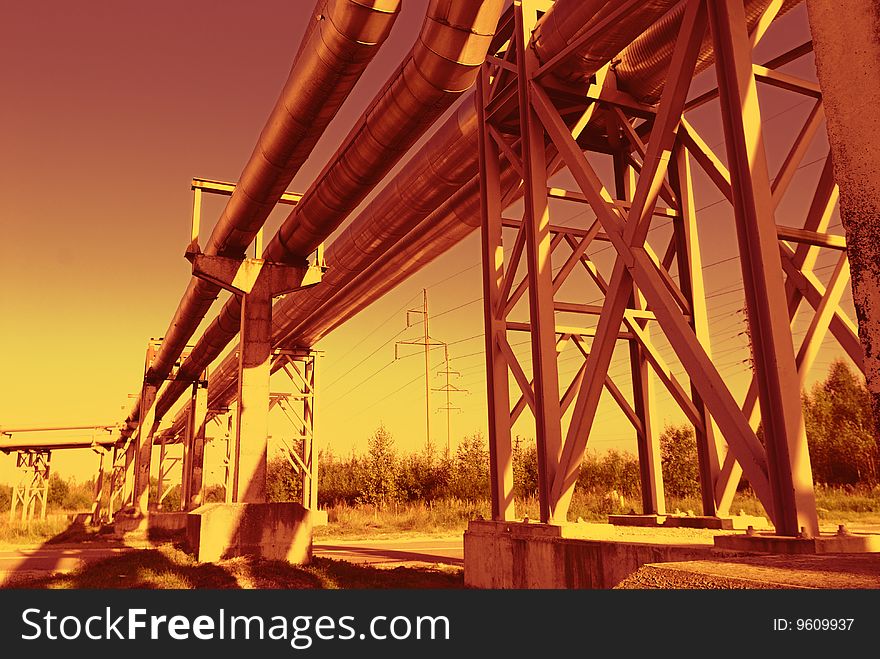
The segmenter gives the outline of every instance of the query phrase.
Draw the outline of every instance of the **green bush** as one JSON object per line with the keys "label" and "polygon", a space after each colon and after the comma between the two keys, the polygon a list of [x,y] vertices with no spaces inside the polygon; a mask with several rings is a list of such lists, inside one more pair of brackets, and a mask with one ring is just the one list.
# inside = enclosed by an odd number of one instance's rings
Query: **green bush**
{"label": "green bush", "polygon": [[595,493],[607,493],[613,491],[631,498],[638,498],[640,494],[640,475],[638,459],[629,453],[617,451],[612,449],[601,457],[589,451],[585,456],[577,482],[578,487],[586,492]]}
{"label": "green bush", "polygon": [[457,448],[451,482],[450,496],[466,501],[476,501],[487,498],[489,494],[489,454],[485,439],[479,432],[465,438]]}
{"label": "green bush", "polygon": [[811,391],[803,396],[805,423],[814,480],[818,483],[833,485],[863,485],[872,486],[878,483],[878,467],[880,459],[871,407],[870,395],[860,375],[854,374],[844,362],[836,361],[832,365],[825,380],[815,385]]}
{"label": "green bush", "polygon": [[281,455],[269,461],[267,467],[267,499],[272,502],[300,501],[302,488],[301,479],[287,459]]}
{"label": "green bush", "polygon": [[0,512],[9,511],[11,506],[12,494],[12,486],[0,484]]}
{"label": "green bush", "polygon": [[661,461],[665,492],[668,496],[681,497],[699,496],[700,492],[698,460],[695,434],[691,425],[666,426],[660,437]]}

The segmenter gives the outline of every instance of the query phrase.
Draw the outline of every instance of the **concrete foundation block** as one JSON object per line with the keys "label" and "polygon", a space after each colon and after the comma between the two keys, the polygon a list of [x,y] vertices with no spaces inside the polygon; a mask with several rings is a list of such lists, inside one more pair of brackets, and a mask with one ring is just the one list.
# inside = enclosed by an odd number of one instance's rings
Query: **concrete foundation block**
{"label": "concrete foundation block", "polygon": [[271,560],[281,560],[303,565],[310,561],[312,553],[312,512],[296,502],[275,503],[214,503],[203,505],[187,514],[186,536],[189,547],[199,562],[213,562],[237,556],[254,556]]}
{"label": "concrete foundation block", "polygon": [[153,535],[168,535],[185,530],[187,525],[187,513],[182,511],[173,512],[150,512],[145,515],[117,515],[113,524],[114,532],[118,535],[132,534],[136,536],[142,535],[148,538]]}
{"label": "concrete foundation block", "polygon": [[712,546],[649,544],[643,543],[584,539],[570,536],[578,532],[576,528],[559,525],[515,522],[471,521],[464,535],[464,582],[469,587],[493,589],[603,589],[612,588],[645,564],[672,561],[706,559],[712,557]]}

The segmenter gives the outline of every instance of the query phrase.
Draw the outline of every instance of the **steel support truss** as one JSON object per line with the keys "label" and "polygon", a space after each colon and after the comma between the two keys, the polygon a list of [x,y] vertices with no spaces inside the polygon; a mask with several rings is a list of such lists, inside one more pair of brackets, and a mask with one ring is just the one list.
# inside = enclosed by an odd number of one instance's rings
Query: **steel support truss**
{"label": "steel support truss", "polygon": [[167,432],[161,433],[159,437],[159,449],[158,482],[156,508],[162,510],[164,501],[179,483],[180,491],[180,510],[188,511],[194,509],[203,503],[204,469],[204,459],[205,445],[208,440],[206,436],[206,429],[209,418],[207,406],[207,370],[202,379],[192,383],[191,396],[187,406],[187,414],[182,432],[175,436]]}
{"label": "steel support truss", "polygon": [[112,520],[114,516],[124,505],[126,498],[126,473],[130,462],[129,453],[132,451],[133,443],[129,443],[127,447],[123,449],[117,447],[113,447],[112,454],[110,472],[108,501],[105,513],[107,519]]}
{"label": "steel support truss", "polygon": [[105,461],[105,457],[114,449],[93,448],[98,457],[98,462],[94,487],[94,496],[89,518],[91,524],[97,525],[107,520],[109,512],[109,499],[105,507],[104,500],[104,488],[106,476]]}
{"label": "steel support truss", "polygon": [[[743,472],[781,535],[819,533],[801,404],[803,381],[829,331],[858,366],[862,360],[854,323],[838,306],[849,277],[845,241],[827,231],[838,196],[828,159],[801,226],[779,226],[774,215],[824,118],[818,85],[775,70],[809,51],[809,43],[759,66],[753,63],[752,51],[771,21],[766,20],[749,36],[741,0],[690,0],[682,23],[660,102],[649,108],[617,88],[610,66],[598,71],[589,90],[569,88],[553,76],[554,60],[542,66],[524,45],[545,3],[515,1],[505,34],[498,35],[478,81],[484,306],[493,519],[515,519],[511,428],[526,407],[533,413],[538,455],[540,518],[545,522],[565,519],[603,391],[618,405],[635,430],[639,455],[643,513],[664,513],[664,496],[658,440],[652,413],[652,380],[662,383],[696,431],[703,515],[726,515]],[[731,206],[737,238],[753,375],[745,400],[739,404],[713,361],[700,244],[708,232],[694,205],[693,167],[701,168]],[[814,107],[773,179],[766,162],[757,85],[766,84],[808,97]],[[699,49],[708,30],[716,52],[717,89],[687,101]],[[716,101],[727,154],[716,155],[687,119],[689,111]],[[630,386],[620,386],[608,373],[618,343],[628,349]],[[823,283],[813,270],[820,248],[840,253],[830,279]],[[805,336],[795,343],[790,327],[805,300],[814,313]],[[530,368],[511,349],[510,332],[526,332],[530,338]],[[560,379],[559,356],[567,350],[583,357],[573,378]],[[612,248],[614,265],[603,273],[592,255]],[[553,220],[568,203],[580,206],[577,222]],[[549,179],[563,170],[570,189],[550,187]],[[574,272],[583,273],[590,285],[564,286]],[[652,336],[667,342],[674,355],[665,359]],[[598,292],[599,300],[570,299],[588,290]],[[667,225],[662,245],[649,233]],[[587,42],[593,35],[588,30],[578,38]],[[594,164],[604,158],[611,167]]]}
{"label": "steel support truss", "polygon": [[290,380],[284,391],[271,393],[269,410],[278,408],[291,428],[291,434],[282,433],[279,438],[284,448],[284,455],[299,477],[301,486],[301,504],[308,509],[318,510],[318,458],[315,448],[315,405],[317,394],[317,361],[320,354],[310,348],[275,350],[272,369],[276,376],[283,375]]}
{"label": "steel support truss", "polygon": [[46,519],[47,499],[49,485],[51,454],[49,450],[33,449],[35,450],[24,450],[16,452],[16,467],[19,472],[19,477],[12,490],[12,499],[10,509],[10,522],[14,521],[16,517],[16,510],[19,509],[19,519],[22,524],[29,524],[34,518],[36,511],[37,503],[40,507],[40,520]]}

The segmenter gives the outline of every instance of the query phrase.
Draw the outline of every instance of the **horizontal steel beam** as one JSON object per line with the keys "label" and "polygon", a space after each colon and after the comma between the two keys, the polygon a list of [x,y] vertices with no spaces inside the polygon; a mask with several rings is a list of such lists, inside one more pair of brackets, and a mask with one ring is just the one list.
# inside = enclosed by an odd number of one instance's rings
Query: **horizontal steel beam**
{"label": "horizontal steel beam", "polygon": [[[191,188],[194,190],[198,189],[207,192],[227,196],[231,196],[236,188],[236,184],[216,180],[197,178],[193,178]],[[303,195],[299,193],[284,192],[278,203],[286,205],[296,205],[301,199]]]}

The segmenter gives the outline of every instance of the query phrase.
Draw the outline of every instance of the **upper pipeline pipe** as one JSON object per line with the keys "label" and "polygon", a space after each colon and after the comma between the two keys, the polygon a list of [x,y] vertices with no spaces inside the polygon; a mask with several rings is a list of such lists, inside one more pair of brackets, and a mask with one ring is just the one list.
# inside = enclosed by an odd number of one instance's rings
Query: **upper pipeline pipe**
{"label": "upper pipeline pipe", "polygon": [[[284,299],[277,306],[289,324],[302,323],[294,329],[288,329],[287,340],[296,345],[311,345],[343,322],[357,313],[479,227],[479,217],[467,218],[466,208],[479,215],[478,188],[474,180],[469,186],[470,193],[457,195],[457,203],[416,226],[410,225],[408,240],[394,246],[394,252],[380,261],[378,253],[373,256],[374,264],[372,270],[365,270],[334,299],[325,294],[323,307],[314,303],[322,294],[323,284]],[[658,101],[666,80],[666,70],[682,20],[685,3],[679,3],[665,15],[656,20],[615,58],[618,87],[651,104]],[[542,63],[564,46],[565,39],[560,28],[559,14],[548,14],[549,21],[542,21],[536,30],[532,42]],[[560,63],[562,77],[571,82],[586,82],[605,56],[591,43],[591,50]],[[770,0],[750,0],[745,7],[749,32],[753,30],[770,4]],[[702,44],[698,62],[698,70],[704,70],[715,61],[711,36],[707,34]],[[340,242],[347,238],[344,233],[327,250],[346,254],[356,250],[354,241]],[[802,0],[786,0],[777,16],[782,16]],[[615,43],[605,32],[602,41],[613,49]],[[553,46],[541,51],[540,44]]]}
{"label": "upper pipeline pipe", "polygon": [[[472,99],[468,99],[457,113],[444,124],[414,158],[409,167],[399,174],[338,238],[325,255],[331,269],[317,286],[287,296],[273,308],[273,338],[278,342],[307,315],[335,294],[408,232],[445,202],[477,173],[476,142],[477,137],[476,114]],[[606,17],[616,5],[608,0],[560,0],[543,16],[531,42],[541,62],[548,61],[582,33]],[[578,64],[565,70],[578,70],[577,76],[566,74],[569,80],[586,79],[674,4],[674,0],[646,0],[642,12],[621,17],[606,30],[602,39],[585,43],[563,62],[564,67],[573,61]],[[235,359],[233,351],[215,371],[209,390],[209,401],[230,395]],[[225,322],[230,329],[238,323],[231,315]]]}
{"label": "upper pipeline pipe", "polygon": [[[683,1],[656,22],[623,51],[614,66],[619,88],[624,89],[642,103],[653,105],[659,101],[666,81],[667,69],[665,65],[671,58],[683,19],[687,3]],[[761,17],[771,4],[771,0],[749,0],[744,4],[748,32],[752,33]],[[714,48],[711,35],[708,30],[701,44],[694,75],[705,70],[714,63]],[[781,17],[804,0],[785,0],[776,18]]]}
{"label": "upper pipeline pipe", "polygon": [[[413,159],[412,165],[385,189],[363,213],[328,248],[326,258],[332,269],[318,286],[294,294],[277,303],[274,314],[280,320],[273,323],[275,334],[296,330],[292,340],[310,346],[352,308],[366,306],[347,291],[328,308],[321,307],[370,266],[391,259],[401,268],[408,269],[410,265],[396,254],[386,255],[406,235],[449,199],[452,194],[462,200],[461,188],[477,174],[477,117],[473,101],[469,100],[458,114],[457,121],[449,120]],[[674,4],[675,0],[651,0],[644,3],[641,13],[623,15],[601,33],[601,38],[591,39],[560,63],[559,77],[570,83],[587,84],[593,74]],[[540,62],[546,63],[584,32],[605,19],[618,5],[607,0],[578,1],[559,0],[534,29],[531,44]],[[440,238],[437,249],[449,242],[425,225],[419,232],[423,241],[430,235]],[[361,293],[370,297],[366,305],[388,290],[383,284],[376,289]],[[456,217],[463,218],[461,202],[450,210]],[[312,328],[302,332],[297,326],[302,322]],[[449,134],[455,136],[454,148],[450,146]],[[478,186],[470,185],[471,194],[478,193]],[[478,219],[469,229],[479,226]]]}
{"label": "upper pipeline pipe", "polygon": [[[286,82],[234,191],[205,245],[204,254],[242,257],[293,178],[387,36],[399,12],[400,0],[318,0]],[[166,379],[185,346],[219,294],[220,288],[212,283],[193,277],[186,288],[154,360],[146,375],[146,383],[158,386]],[[127,420],[129,431],[136,425],[140,412],[141,400],[139,396]]]}
{"label": "upper pipeline pipe", "polygon": [[[431,0],[420,34],[410,53],[374,99],[326,167],[309,188],[264,251],[263,258],[274,262],[289,262],[303,259],[334,231],[373,189],[406,152],[459,96],[473,85],[494,34],[504,0],[485,0],[465,3],[452,0]],[[176,381],[169,383],[157,401],[156,414],[160,419],[187,388],[187,380],[195,379],[240,331],[241,299],[232,297],[205,331],[180,370]]]}

